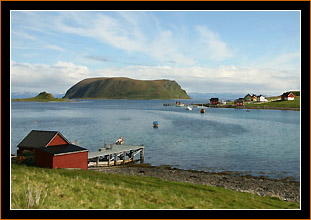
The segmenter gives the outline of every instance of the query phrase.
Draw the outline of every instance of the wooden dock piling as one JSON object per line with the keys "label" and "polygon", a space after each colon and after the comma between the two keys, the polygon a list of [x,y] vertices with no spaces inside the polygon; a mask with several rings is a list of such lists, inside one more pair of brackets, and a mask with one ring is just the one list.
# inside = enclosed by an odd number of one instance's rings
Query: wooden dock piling
{"label": "wooden dock piling", "polygon": [[114,153],[114,165],[117,165],[117,153]]}
{"label": "wooden dock piling", "polygon": [[140,163],[144,163],[144,148],[142,148],[140,152]]}

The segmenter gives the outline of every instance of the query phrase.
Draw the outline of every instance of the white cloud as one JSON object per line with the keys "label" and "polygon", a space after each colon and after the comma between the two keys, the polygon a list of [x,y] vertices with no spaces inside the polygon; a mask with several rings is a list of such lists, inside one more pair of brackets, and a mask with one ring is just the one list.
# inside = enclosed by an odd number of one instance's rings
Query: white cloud
{"label": "white cloud", "polygon": [[[285,91],[290,89],[299,89],[300,64],[296,61],[300,58],[300,53],[296,52],[266,54],[249,61],[247,54],[242,66],[238,64],[217,66],[218,62],[231,58],[235,58],[230,46],[221,37],[216,31],[204,25],[188,27],[182,25],[165,24],[155,13],[141,12],[119,12],[115,13],[89,12],[69,12],[25,12],[15,23],[17,28],[11,30],[16,43],[11,47],[44,48],[65,52],[65,49],[48,41],[49,37],[64,33],[87,37],[86,43],[94,38],[99,43],[104,43],[127,52],[126,55],[118,50],[113,51],[112,58],[107,58],[94,48],[94,44],[90,44],[94,51],[81,55],[96,60],[104,62],[105,66],[111,66],[116,63],[115,67],[107,67],[90,71],[87,66],[64,62],[59,62],[53,65],[21,63],[12,62],[12,89],[17,90],[36,91],[52,89],[58,92],[64,92],[70,87],[82,79],[89,77],[107,76],[109,77],[124,76],[136,79],[169,79],[176,80],[185,89],[190,92],[209,92],[233,90],[240,92],[245,89],[251,92],[262,91]],[[143,58],[143,65],[131,65],[138,62],[121,61],[115,54]],[[158,64],[151,66],[142,66],[146,63]],[[213,68],[206,66],[212,61]],[[108,48],[106,53],[110,54]],[[233,63],[234,59],[228,61]]]}
{"label": "white cloud", "polygon": [[164,61],[171,60],[169,61],[174,61],[176,65],[181,65],[186,66],[193,65],[197,64],[193,58],[183,54],[179,49],[181,45],[178,45],[178,44],[172,32],[167,30],[163,30],[165,31],[159,31],[157,34],[156,40],[152,41],[148,46],[146,45],[145,49],[145,53],[149,54],[150,55],[154,58],[158,60]]}
{"label": "white cloud", "polygon": [[[64,93],[72,86],[81,80],[91,77],[127,77],[135,79],[147,80],[164,79],[176,80],[187,92],[244,92],[263,93],[269,91],[278,93],[292,89],[300,89],[300,81],[299,77],[291,77],[293,73],[277,69],[267,68],[240,67],[238,66],[222,66],[214,68],[198,67],[200,66],[183,68],[164,65],[162,66],[140,66],[114,67],[99,69],[91,71],[85,66],[77,65],[73,63],[63,62],[60,61],[53,65],[38,64],[20,63],[12,62],[11,67],[12,92],[35,92],[46,91],[54,93]],[[293,74],[299,76],[299,72]]]}
{"label": "white cloud", "polygon": [[129,51],[139,51],[142,49],[141,45],[144,41],[144,37],[142,33],[133,25],[133,20],[118,19],[113,17],[102,14],[96,13],[92,14],[80,12],[81,13],[69,12],[58,16],[53,26],[57,31],[74,34],[95,39],[101,42],[107,43],[117,48]]}
{"label": "white cloud", "polygon": [[300,65],[300,52],[279,52],[277,53],[273,51],[271,51],[271,52],[249,62],[249,65],[254,66],[252,67],[259,66],[267,68],[273,68],[286,70],[291,69],[299,69]]}
{"label": "white cloud", "polygon": [[196,26],[196,30],[200,35],[200,36],[202,43],[201,47],[203,47],[206,51],[207,57],[211,58],[211,59],[216,61],[223,60],[232,56],[232,55],[225,42],[223,42],[218,34],[214,32],[209,28],[205,26]]}
{"label": "white cloud", "polygon": [[22,50],[29,49],[33,49],[40,50],[47,49],[54,50],[62,52],[66,52],[65,51],[63,48],[56,45],[50,43],[40,38],[29,34],[24,32],[25,31],[18,30],[20,31],[12,31],[12,42],[11,44],[13,49],[24,49]]}
{"label": "white cloud", "polygon": [[[263,93],[268,91],[278,93],[292,89],[300,89],[300,81],[299,77],[290,77],[291,74],[278,69],[258,68],[231,66],[222,66],[214,68],[197,67],[177,68],[169,66],[129,66],[124,68],[109,68],[96,70],[93,74],[98,76],[117,77],[126,76],[130,78],[147,80],[164,79],[176,80],[186,91],[191,92],[246,92]],[[299,75],[299,72],[294,74]]]}
{"label": "white cloud", "polygon": [[[120,18],[114,18],[114,17],[102,14],[94,14],[91,18],[89,14],[81,13],[79,17],[69,15],[71,14],[66,14],[61,17],[59,17],[58,22],[54,27],[61,31],[79,35],[89,37],[108,44],[120,49],[131,52],[140,52],[159,61],[174,60],[177,64],[191,65],[195,64],[193,58],[188,57],[179,50],[180,45],[178,45],[176,40],[177,36],[173,36],[172,31],[165,29],[160,26],[158,21],[156,22],[154,17],[149,17],[146,13],[138,14],[119,12]],[[139,24],[143,22],[148,26],[154,25],[150,23],[147,23],[151,21],[156,24],[156,30],[152,30],[152,33],[146,33],[146,25],[139,26]],[[70,17],[72,23],[78,24],[76,25],[70,25],[63,22]],[[147,35],[149,34],[153,35],[152,37]],[[88,21],[86,26],[85,21]]]}
{"label": "white cloud", "polygon": [[[220,61],[232,56],[232,55],[225,42],[222,41],[219,35],[206,26],[197,26],[189,29],[181,25],[180,26],[164,23],[154,14],[145,12],[118,12],[114,14],[110,14],[99,12],[83,12],[67,11],[69,12],[47,13],[46,14],[31,12],[23,13],[25,20],[25,25],[17,26],[25,32],[30,30],[44,34],[49,33],[68,33],[89,38],[125,51],[130,53],[137,52],[142,54],[157,61],[174,61],[176,66],[187,66],[196,65],[202,57],[214,61]],[[62,51],[62,48],[56,45],[52,45],[46,44],[46,48]],[[195,34],[190,40],[185,37],[185,33],[198,33],[199,35]],[[26,39],[29,36],[25,35]]]}
{"label": "white cloud", "polygon": [[11,88],[12,92],[38,92],[45,91],[55,93],[60,93],[64,92],[77,82],[83,79],[88,77],[90,73],[86,66],[81,66],[73,64],[74,63],[59,62],[54,65],[39,64],[21,63],[17,63],[13,61],[11,64]]}

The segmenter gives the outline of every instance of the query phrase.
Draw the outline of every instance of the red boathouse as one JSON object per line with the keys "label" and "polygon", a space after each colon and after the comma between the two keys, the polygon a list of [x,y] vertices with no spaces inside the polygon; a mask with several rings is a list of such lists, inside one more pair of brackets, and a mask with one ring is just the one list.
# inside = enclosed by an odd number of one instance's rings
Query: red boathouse
{"label": "red boathouse", "polygon": [[36,166],[52,168],[73,168],[88,169],[88,150],[82,147],[71,144],[60,132],[56,131],[44,131],[32,130],[21,142],[18,146],[17,156],[21,155],[25,151],[32,151],[34,154],[35,164]]}
{"label": "red boathouse", "polygon": [[283,101],[294,100],[295,96],[292,92],[285,92],[287,93],[283,93],[281,96],[281,100]]}
{"label": "red boathouse", "polygon": [[210,98],[210,104],[213,105],[218,105],[220,103],[218,98]]}
{"label": "red boathouse", "polygon": [[235,102],[236,106],[243,106],[244,100],[243,98],[238,98],[240,99],[236,99]]}

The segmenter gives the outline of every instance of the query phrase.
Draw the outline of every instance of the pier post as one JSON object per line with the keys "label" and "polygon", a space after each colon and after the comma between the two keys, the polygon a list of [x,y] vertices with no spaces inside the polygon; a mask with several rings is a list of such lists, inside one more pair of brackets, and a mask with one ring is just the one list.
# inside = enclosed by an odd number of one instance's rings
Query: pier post
{"label": "pier post", "polygon": [[108,157],[108,166],[110,166],[111,154],[109,154]]}
{"label": "pier post", "polygon": [[140,155],[140,163],[144,163],[144,148],[141,148]]}
{"label": "pier post", "polygon": [[117,165],[117,153],[114,153],[114,165]]}
{"label": "pier post", "polygon": [[134,159],[134,151],[132,150],[130,150],[130,159],[133,163]]}
{"label": "pier post", "polygon": [[97,157],[96,165],[98,168],[99,164],[99,157]]}
{"label": "pier post", "polygon": [[123,154],[124,158],[123,156],[123,165],[125,165],[126,159],[126,151],[124,151]]}

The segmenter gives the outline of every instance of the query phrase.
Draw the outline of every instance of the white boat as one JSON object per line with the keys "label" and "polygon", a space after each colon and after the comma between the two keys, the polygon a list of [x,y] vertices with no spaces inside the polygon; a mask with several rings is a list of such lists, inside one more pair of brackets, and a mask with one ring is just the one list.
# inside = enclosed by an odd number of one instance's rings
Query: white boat
{"label": "white boat", "polygon": [[184,107],[186,105],[180,101],[177,101],[176,103],[176,107]]}
{"label": "white boat", "polygon": [[186,109],[188,110],[192,110],[193,109],[189,106],[188,105]]}

